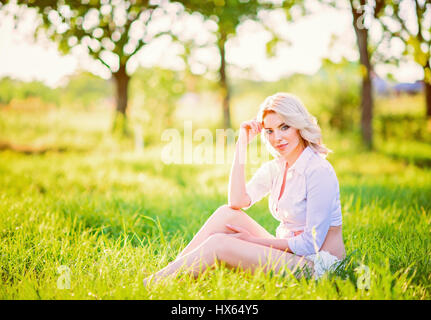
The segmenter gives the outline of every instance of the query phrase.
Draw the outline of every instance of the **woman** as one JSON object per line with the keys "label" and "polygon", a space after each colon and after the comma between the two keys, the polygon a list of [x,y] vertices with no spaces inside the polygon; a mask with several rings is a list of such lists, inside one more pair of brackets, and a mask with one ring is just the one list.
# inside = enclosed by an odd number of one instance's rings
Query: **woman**
{"label": "woman", "polygon": [[[229,204],[217,209],[176,259],[163,269],[144,280],[144,284],[177,273],[183,269],[196,275],[220,261],[231,267],[240,267],[252,271],[262,265],[265,271],[273,270],[277,272],[286,268],[294,272],[309,268],[317,279],[346,256],[342,235],[342,222],[338,181],[332,166],[323,158],[330,152],[321,142],[321,132],[315,118],[311,116],[298,98],[288,93],[278,93],[267,98],[261,106],[256,120],[248,121],[241,124],[229,182]],[[244,167],[247,145],[263,130],[262,139],[276,159],[264,163],[246,185]],[[280,223],[274,236],[267,231],[240,209],[247,209],[269,193],[269,208],[272,214]]]}

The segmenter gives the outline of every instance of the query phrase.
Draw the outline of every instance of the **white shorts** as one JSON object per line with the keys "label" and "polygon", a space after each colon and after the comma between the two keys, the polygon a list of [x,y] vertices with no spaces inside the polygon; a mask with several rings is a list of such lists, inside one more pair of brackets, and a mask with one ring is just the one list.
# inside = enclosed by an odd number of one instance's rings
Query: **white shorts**
{"label": "white shorts", "polygon": [[306,256],[304,256],[305,259],[310,261],[313,262],[314,266],[314,275],[316,280],[320,278],[328,271],[334,271],[337,266],[341,261],[337,257],[332,255],[326,251],[320,251],[318,253]]}

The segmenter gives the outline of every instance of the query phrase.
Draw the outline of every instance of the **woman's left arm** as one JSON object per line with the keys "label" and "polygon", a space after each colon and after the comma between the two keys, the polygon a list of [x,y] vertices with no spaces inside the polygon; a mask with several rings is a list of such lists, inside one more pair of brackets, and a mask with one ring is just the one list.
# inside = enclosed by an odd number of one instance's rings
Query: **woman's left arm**
{"label": "woman's left arm", "polygon": [[306,176],[307,181],[306,202],[306,224],[304,230],[301,234],[287,239],[289,249],[294,253],[301,256],[310,255],[318,252],[323,244],[329,229],[331,221],[331,215],[337,202],[337,196],[339,192],[338,181],[334,171],[331,168],[322,166],[314,169]]}
{"label": "woman's left arm", "polygon": [[266,246],[280,250],[290,252],[292,253],[291,248],[290,250],[289,245],[287,239],[273,239],[261,238],[253,237],[253,236],[245,240],[247,241]]}
{"label": "woman's left arm", "polygon": [[272,247],[276,249],[291,252],[288,246],[287,239],[277,239],[261,238],[252,236],[247,230],[241,227],[228,224],[227,223],[226,227],[235,232],[237,233],[232,234],[228,234],[233,237],[234,237],[250,242],[258,244],[265,246]]}

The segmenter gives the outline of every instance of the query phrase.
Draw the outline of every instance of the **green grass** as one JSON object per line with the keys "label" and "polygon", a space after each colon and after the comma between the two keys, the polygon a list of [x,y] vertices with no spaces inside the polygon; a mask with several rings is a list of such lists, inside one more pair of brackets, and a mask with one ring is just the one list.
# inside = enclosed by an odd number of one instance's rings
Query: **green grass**
{"label": "green grass", "polygon": [[[65,146],[62,150],[49,149],[44,153],[31,155],[11,150],[0,150],[0,299],[431,299],[431,235],[431,168],[408,159],[431,159],[430,146],[417,141],[385,141],[373,152],[363,152],[354,137],[325,131],[326,144],[335,151],[327,158],[333,165],[340,181],[344,239],[349,258],[345,268],[319,281],[279,274],[266,275],[259,271],[254,275],[221,267],[204,273],[196,281],[182,275],[146,289],[142,286],[143,278],[164,266],[175,257],[214,210],[225,203],[230,165],[165,165],[160,160],[161,146],[145,147],[143,154],[133,152],[133,143],[118,142],[106,133],[112,118],[107,111],[77,112],[62,109],[39,115],[0,110],[0,139],[19,144],[39,144],[47,146]],[[263,200],[246,212],[273,233],[277,224],[268,211],[267,201]],[[71,270],[71,289],[57,288],[58,268],[64,265]],[[370,269],[370,289],[360,289],[357,284],[360,274],[354,270],[362,263]],[[254,168],[248,167],[248,178]]]}

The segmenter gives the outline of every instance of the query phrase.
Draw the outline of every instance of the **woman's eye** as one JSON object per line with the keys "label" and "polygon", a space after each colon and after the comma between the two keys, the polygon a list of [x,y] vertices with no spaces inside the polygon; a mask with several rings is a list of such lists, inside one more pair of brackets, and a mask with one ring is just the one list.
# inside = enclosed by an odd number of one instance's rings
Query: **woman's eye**
{"label": "woman's eye", "polygon": [[271,129],[267,129],[266,132],[268,134],[272,133],[272,130]]}
{"label": "woman's eye", "polygon": [[282,130],[286,130],[290,128],[288,125],[283,125]]}

